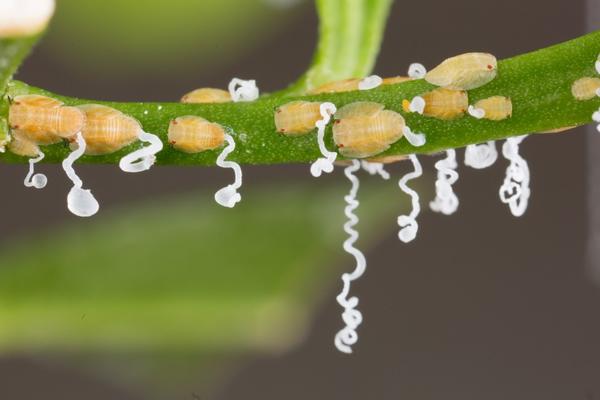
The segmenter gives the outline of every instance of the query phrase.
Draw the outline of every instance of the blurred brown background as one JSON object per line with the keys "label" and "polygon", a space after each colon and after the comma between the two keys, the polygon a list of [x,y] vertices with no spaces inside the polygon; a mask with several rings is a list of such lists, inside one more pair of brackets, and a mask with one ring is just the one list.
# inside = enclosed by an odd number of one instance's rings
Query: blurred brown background
{"label": "blurred brown background", "polygon": [[[517,399],[600,399],[600,291],[585,269],[586,203],[585,128],[568,134],[528,138],[521,148],[532,170],[532,196],[526,216],[516,220],[496,197],[506,164],[501,158],[492,168],[480,171],[460,167],[460,179],[455,187],[462,205],[454,216],[446,217],[426,211],[421,215],[419,237],[410,246],[398,242],[395,219],[380,227],[383,239],[367,251],[369,271],[352,289],[360,298],[365,319],[354,356],[337,353],[331,341],[340,324],[336,281],[332,281],[304,342],[284,354],[245,354],[210,392],[200,392],[186,384],[165,399],[408,399],[412,400]],[[102,56],[108,72],[98,73],[78,68],[58,52],[50,40],[43,41],[18,74],[19,79],[64,94],[97,99],[174,101],[190,88],[201,86],[224,87],[232,76],[256,79],[264,92],[283,87],[302,72],[310,59],[316,38],[317,22],[313,4],[304,2],[284,11],[285,23],[264,34],[217,65],[198,73],[185,66],[187,60],[174,56],[156,70],[152,64],[119,74],[119,58],[105,48]],[[459,0],[453,1],[425,0],[417,2],[395,1],[376,71],[381,76],[403,73],[410,62],[417,61],[431,67],[447,56],[470,50],[485,50],[503,58],[573,38],[586,32],[584,2],[567,0]],[[113,383],[55,359],[17,353],[0,358],[0,399],[142,399],[148,396],[144,388]],[[190,191],[196,186],[216,187],[229,177],[225,172],[202,168],[158,168],[131,178],[111,166],[79,166],[80,171],[106,209],[165,194]],[[10,210],[2,219],[0,239],[47,229],[68,219],[75,224],[90,224],[68,215],[63,204],[68,185],[57,166],[44,167],[52,183],[42,194],[22,188],[23,166],[3,166],[0,176],[10,191],[4,191],[1,208]],[[246,185],[291,180],[322,186],[308,175],[306,166],[246,167]],[[103,19],[96,29],[110,29],[110,21]],[[426,169],[433,170],[433,158],[424,159]],[[339,270],[349,267],[348,259],[339,260]],[[74,46],[84,35],[62,45]],[[334,180],[344,180],[339,170]],[[218,43],[215,37],[199,38]],[[392,203],[398,198],[381,198]]]}

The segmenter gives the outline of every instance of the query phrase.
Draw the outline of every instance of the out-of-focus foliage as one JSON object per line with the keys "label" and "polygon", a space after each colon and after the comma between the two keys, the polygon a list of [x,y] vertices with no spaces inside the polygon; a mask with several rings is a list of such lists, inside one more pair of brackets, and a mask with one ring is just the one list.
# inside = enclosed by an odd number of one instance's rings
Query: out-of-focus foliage
{"label": "out-of-focus foliage", "polygon": [[[177,199],[155,200],[153,204],[129,208],[97,220],[91,225],[66,227],[34,240],[16,241],[5,246],[0,256],[0,348],[4,351],[19,349],[102,351],[192,351],[200,349],[230,352],[245,348],[279,348],[299,339],[306,326],[305,318],[341,253],[343,212],[340,206],[346,187],[296,186],[244,191],[245,201],[233,210],[220,208],[212,203],[210,194]],[[382,196],[393,198],[394,183],[390,182],[361,191],[361,234],[367,235],[393,222],[394,201],[376,202]],[[358,245],[364,247],[369,243],[362,238]]]}
{"label": "out-of-focus foliage", "polygon": [[87,1],[77,0],[60,0],[56,15],[45,41],[46,48],[70,63],[78,70],[86,70],[91,74],[120,74],[134,70],[150,71],[155,74],[170,72],[175,64],[178,71],[193,70],[197,72],[225,62],[237,53],[250,51],[254,45],[286,25],[293,14],[294,8],[273,6],[268,0],[146,0],[142,1],[120,0]]}

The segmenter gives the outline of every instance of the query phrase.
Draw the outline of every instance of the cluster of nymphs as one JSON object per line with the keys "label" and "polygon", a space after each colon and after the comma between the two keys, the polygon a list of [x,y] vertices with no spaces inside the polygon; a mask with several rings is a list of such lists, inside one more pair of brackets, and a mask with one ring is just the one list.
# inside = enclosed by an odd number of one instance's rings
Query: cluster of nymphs
{"label": "cluster of nymphs", "polygon": [[[385,157],[377,156],[403,137],[415,148],[426,144],[426,134],[410,128],[402,115],[375,102],[358,102],[347,104],[338,109],[333,103],[294,101],[276,108],[275,124],[278,131],[288,137],[310,133],[316,126],[318,144],[322,154],[311,166],[310,172],[316,177],[333,171],[335,163],[346,165],[345,174],[352,184],[350,192],[345,198],[347,223],[343,226],[349,237],[344,243],[344,249],[356,259],[354,272],[342,274],[343,288],[336,301],[343,307],[342,317],[345,325],[335,337],[335,345],[341,352],[350,353],[358,338],[356,329],[362,321],[362,313],[357,309],[358,297],[349,297],[350,284],[364,273],[366,266],[365,255],[353,245],[359,237],[354,227],[359,220],[354,213],[359,204],[356,198],[359,182],[356,174],[361,168],[373,175],[378,174],[386,180],[389,176],[382,164],[400,160],[407,157]],[[485,53],[468,53],[447,59],[428,73],[423,65],[415,63],[410,66],[407,77],[400,76],[383,79],[375,75],[362,79],[352,79],[326,84],[316,89],[312,93],[325,93],[355,90],[369,90],[379,86],[417,79],[423,79],[438,87],[411,99],[403,99],[400,106],[405,113],[415,113],[442,120],[451,120],[468,115],[473,118],[497,121],[512,117],[512,103],[510,98],[498,95],[480,100],[470,105],[467,91],[487,84],[497,76],[497,61],[493,55]],[[526,162],[518,155],[518,146],[523,137],[508,140],[503,152],[510,162],[506,179],[500,190],[501,200],[509,204],[514,215],[522,215],[529,196],[529,173]],[[451,186],[458,180],[456,150],[447,150],[445,158],[437,162],[436,198],[430,203],[431,210],[448,215],[457,211],[459,201]],[[411,197],[411,213],[398,217],[400,241],[407,243],[415,239],[419,228],[416,219],[420,212],[419,194],[407,185],[409,181],[422,175],[422,168],[416,155],[412,153],[409,157],[414,169],[399,179],[400,189]],[[495,142],[468,146],[464,163],[474,168],[484,168],[493,164],[497,157]],[[332,135],[338,151],[334,152],[327,149],[324,141],[325,129],[332,119]],[[336,161],[338,153],[351,161]]]}
{"label": "cluster of nymphs", "polygon": [[[90,156],[111,154],[139,141],[149,144],[124,156],[118,165],[124,172],[135,173],[146,171],[154,165],[157,153],[163,149],[163,143],[158,136],[144,131],[141,124],[136,119],[108,106],[95,104],[82,105],[75,107],[65,105],[60,101],[43,95],[23,95],[10,99],[9,122],[11,133],[7,147],[12,153],[29,158],[29,171],[24,182],[25,186],[41,189],[47,185],[46,175],[34,173],[34,165],[45,157],[40,146],[55,144],[67,139],[73,152],[61,163],[67,175],[74,184],[67,197],[67,208],[77,216],[88,217],[97,213],[99,205],[90,190],[82,189],[83,183],[73,169],[73,163],[85,154]],[[217,160],[217,165],[224,168],[231,168],[235,174],[235,182],[216,192],[215,199],[220,205],[231,208],[242,199],[238,191],[242,183],[242,174],[240,165],[225,158],[236,148],[233,138],[220,124],[210,122],[198,116],[182,116],[170,121],[168,133],[169,143],[177,150],[188,153],[194,153],[221,148],[227,143]],[[259,92],[255,82],[235,78],[230,82],[229,91],[209,88],[196,90],[184,96],[182,102],[192,103],[253,101],[258,98]]]}

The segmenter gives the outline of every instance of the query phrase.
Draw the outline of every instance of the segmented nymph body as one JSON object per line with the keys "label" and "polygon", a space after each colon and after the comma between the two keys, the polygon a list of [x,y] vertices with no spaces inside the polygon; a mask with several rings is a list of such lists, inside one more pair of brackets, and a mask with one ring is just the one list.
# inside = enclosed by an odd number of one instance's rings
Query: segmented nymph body
{"label": "segmented nymph body", "polygon": [[228,91],[216,88],[200,88],[188,93],[181,98],[181,103],[192,103],[196,104],[203,103],[223,103],[232,101],[232,97]]}
{"label": "segmented nymph body", "polygon": [[468,53],[452,57],[447,59],[426,74],[425,79],[428,82],[437,86],[466,90],[474,89],[488,83],[496,77],[497,71],[497,60],[492,54],[486,53]]}
{"label": "segmented nymph body", "polygon": [[86,144],[85,154],[90,155],[101,155],[113,153],[135,142],[143,131],[140,123],[132,117],[128,116],[117,110],[107,106],[95,104],[80,105],[78,108],[84,112],[86,116],[86,124],[82,131],[82,135]]}
{"label": "segmented nymph body", "polygon": [[190,154],[198,153],[203,151],[216,149],[222,147],[225,141],[225,131],[221,125],[207,121],[203,118],[196,116],[183,116],[175,119],[170,122],[168,133],[168,139],[170,144],[177,150]]}
{"label": "segmented nymph body", "polygon": [[339,81],[329,82],[309,91],[309,94],[334,93],[339,92],[354,91],[359,90],[359,84],[362,79],[352,78],[350,79],[341,80]]}
{"label": "segmented nymph body", "polygon": [[13,132],[19,132],[22,139],[28,140],[39,145],[47,145],[57,143],[64,139],[68,139],[73,137],[82,130],[85,124],[85,116],[78,108],[66,106],[60,101],[46,96],[36,95],[24,95],[15,97],[11,103],[9,110],[9,125]]}
{"label": "segmented nymph body", "polygon": [[362,158],[373,156],[386,150],[403,136],[403,129],[405,125],[404,118],[399,114],[390,110],[385,110],[383,105],[373,102],[354,102],[339,109],[334,116],[335,120],[333,127],[333,138],[341,154],[347,157]]}
{"label": "segmented nymph body", "polygon": [[[443,88],[438,88],[421,95],[425,102],[425,106],[423,109],[423,115],[444,120],[451,120],[460,117],[467,111],[468,105],[468,95],[466,91]],[[409,112],[409,102],[404,100],[403,107],[404,111]]]}
{"label": "segmented nymph body", "polygon": [[484,116],[483,118],[495,121],[503,120],[512,116],[512,103],[511,99],[503,96],[493,96],[488,98],[480,100],[475,103],[474,107],[480,109],[484,111]]}
{"label": "segmented nymph body", "polygon": [[597,96],[597,92],[600,88],[600,78],[594,77],[585,77],[575,81],[572,85],[571,90],[572,95],[578,100],[582,101],[591,99]]}
{"label": "segmented nymph body", "polygon": [[274,120],[277,131],[288,136],[296,136],[308,133],[312,131],[316,128],[316,122],[321,119],[320,108],[321,103],[317,102],[296,101],[285,104],[277,108],[274,115]]}

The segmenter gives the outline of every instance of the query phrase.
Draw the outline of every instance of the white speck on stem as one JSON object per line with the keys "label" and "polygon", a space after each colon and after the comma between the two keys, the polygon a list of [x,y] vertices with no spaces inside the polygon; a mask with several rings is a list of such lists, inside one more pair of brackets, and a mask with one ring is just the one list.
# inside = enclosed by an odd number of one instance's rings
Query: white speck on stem
{"label": "white speck on stem", "polygon": [[228,90],[234,102],[248,102],[253,101],[258,99],[260,93],[255,80],[244,80],[237,78],[233,78],[230,82],[228,86]]}
{"label": "white speck on stem", "polygon": [[423,64],[417,63],[413,63],[409,65],[408,73],[409,77],[415,79],[420,79],[424,78],[427,73],[427,71]]}
{"label": "white speck on stem", "polygon": [[382,84],[383,80],[382,78],[377,75],[372,75],[367,77],[366,77],[359,82],[358,87],[359,90],[370,90],[376,88]]}
{"label": "white speck on stem", "polygon": [[414,113],[423,114],[425,109],[426,103],[425,99],[423,97],[419,96],[415,96],[411,101],[409,105],[409,111]]}
{"label": "white speck on stem", "polygon": [[477,119],[481,119],[485,117],[485,110],[480,108],[477,108],[471,105],[469,105],[468,108],[468,114]]}

